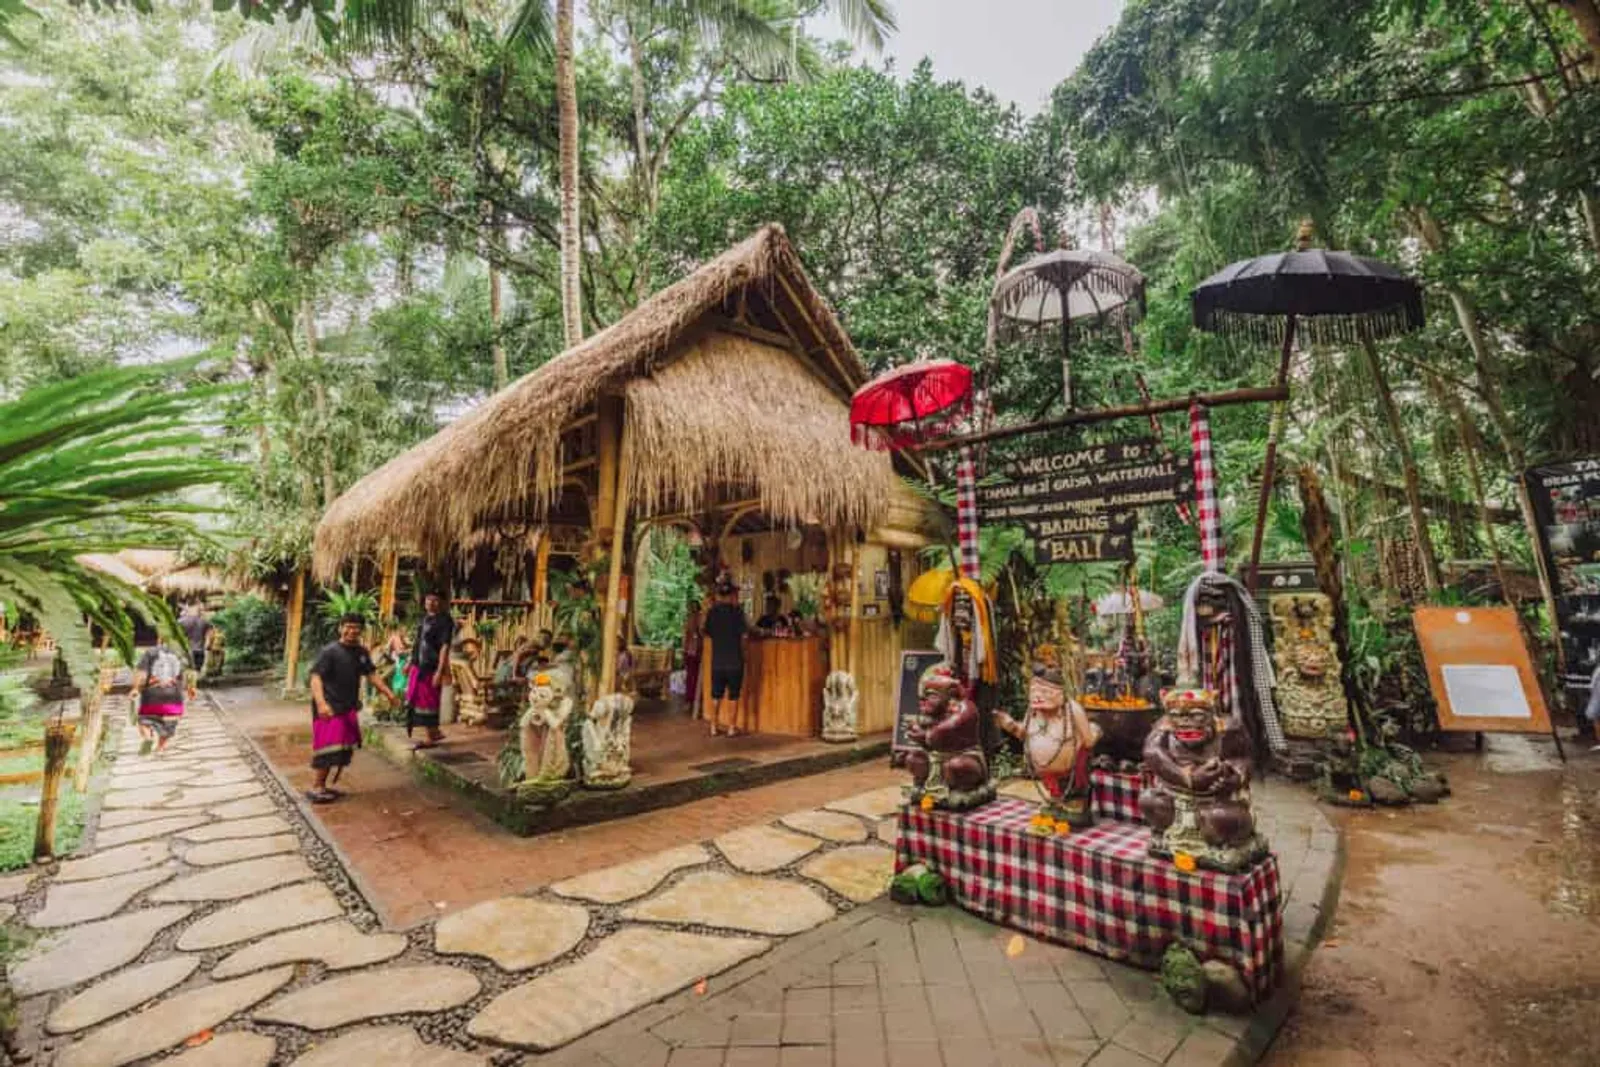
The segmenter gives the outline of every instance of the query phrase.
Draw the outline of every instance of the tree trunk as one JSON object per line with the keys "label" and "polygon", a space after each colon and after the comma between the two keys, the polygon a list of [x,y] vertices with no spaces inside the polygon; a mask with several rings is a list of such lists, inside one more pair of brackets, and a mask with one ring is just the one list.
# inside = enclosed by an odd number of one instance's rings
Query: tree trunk
{"label": "tree trunk", "polygon": [[[653,218],[656,211],[656,194],[655,169],[650,155],[647,119],[647,94],[642,69],[644,60],[639,40],[630,18],[627,28],[636,159],[636,180],[645,209],[645,219]],[[637,249],[637,258],[633,286],[635,302],[640,302],[650,293],[651,269],[649,248]]]}
{"label": "tree trunk", "polygon": [[556,87],[559,115],[560,232],[560,267],[561,299],[565,341],[569,347],[582,340],[581,263],[581,227],[579,205],[579,136],[574,56],[575,44],[574,0],[556,0]]}
{"label": "tree trunk", "polygon": [[1426,514],[1423,507],[1415,457],[1402,423],[1375,345],[1370,337],[1363,335],[1360,346],[1376,389],[1380,409],[1401,463],[1411,528],[1421,560],[1425,584],[1430,595],[1437,593],[1442,585],[1438,561],[1429,534]]}
{"label": "tree trunk", "polygon": [[1600,0],[1552,0],[1555,6],[1560,8],[1570,15],[1577,27],[1591,54],[1590,62],[1591,66],[1600,67]]}
{"label": "tree trunk", "polygon": [[[502,335],[502,276],[493,259],[485,257],[488,268],[489,298],[492,337],[491,344],[494,388],[497,392],[509,385],[509,366]],[[491,214],[491,232],[497,234],[501,224],[500,212],[496,207]]]}
{"label": "tree trunk", "polygon": [[302,298],[303,329],[307,355],[312,362],[312,391],[313,409],[317,417],[318,429],[313,445],[318,451],[317,460],[320,468],[323,509],[330,507],[337,495],[331,449],[325,437],[330,421],[328,398],[325,384],[322,380],[318,357],[316,323],[314,303],[309,296]]}
{"label": "tree trunk", "polygon": [[1515,605],[1504,561],[1495,532],[1493,520],[1489,512],[1479,458],[1481,446],[1476,430],[1459,398],[1450,392],[1449,387],[1437,377],[1430,377],[1430,383],[1442,406],[1450,412],[1467,469],[1484,536],[1490,551],[1497,582],[1500,586],[1503,600],[1508,604]]}

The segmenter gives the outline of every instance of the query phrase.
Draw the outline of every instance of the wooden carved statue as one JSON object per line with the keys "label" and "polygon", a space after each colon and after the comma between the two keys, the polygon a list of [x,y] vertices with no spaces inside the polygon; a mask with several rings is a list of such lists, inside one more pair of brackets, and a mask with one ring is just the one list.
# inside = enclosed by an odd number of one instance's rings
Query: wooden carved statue
{"label": "wooden carved statue", "polygon": [[562,781],[570,776],[570,761],[566,740],[566,725],[574,710],[570,676],[563,670],[549,670],[537,674],[530,680],[529,705],[521,718],[520,735],[525,781]]}
{"label": "wooden carved statue", "polygon": [[625,787],[631,779],[630,757],[631,753],[631,726],[634,703],[632,698],[623,694],[614,694],[597,700],[582,724],[582,781],[586,787],[596,789],[617,789]]}
{"label": "wooden carved statue", "polygon": [[1091,722],[1081,704],[1066,697],[1059,671],[1044,671],[1035,675],[1030,684],[1028,713],[1022,724],[1003,711],[993,713],[998,728],[1022,741],[1027,762],[1049,796],[1043,812],[1075,829],[1091,825],[1089,768],[1094,747],[1101,735],[1100,728]]}
{"label": "wooden carved statue", "polygon": [[1140,796],[1141,815],[1152,831],[1150,853],[1160,857],[1189,856],[1201,868],[1235,873],[1249,868],[1267,854],[1268,844],[1256,831],[1249,790],[1252,767],[1252,739],[1237,718],[1219,715],[1214,691],[1197,689],[1171,689],[1162,697],[1166,713],[1150,732],[1145,744],[1143,766],[1147,783]]}
{"label": "wooden carved statue", "polygon": [[823,707],[822,740],[830,742],[854,742],[858,737],[858,688],[852,674],[842,671],[834,671],[827,676],[823,691],[824,703]]}
{"label": "wooden carved statue", "polygon": [[1332,633],[1333,614],[1329,598],[1319,593],[1271,596],[1269,603],[1273,633],[1277,687],[1276,698],[1284,733],[1292,739],[1326,741],[1331,732],[1342,732],[1348,726],[1348,708],[1340,680],[1340,664]]}
{"label": "wooden carved statue", "polygon": [[969,810],[992,800],[997,795],[982,744],[980,712],[961,682],[947,666],[938,666],[925,673],[919,686],[920,722],[907,730],[910,740],[919,747],[910,752],[906,761],[914,779],[908,797],[913,802],[931,801],[932,806],[958,811]]}

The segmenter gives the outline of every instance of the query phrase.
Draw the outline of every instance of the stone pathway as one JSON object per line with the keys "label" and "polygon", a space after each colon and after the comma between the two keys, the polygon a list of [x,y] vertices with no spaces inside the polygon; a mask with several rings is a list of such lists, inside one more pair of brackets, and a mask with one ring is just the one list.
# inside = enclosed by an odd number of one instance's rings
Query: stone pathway
{"label": "stone pathway", "polygon": [[[152,1060],[178,1067],[392,1063],[433,1067],[552,1062],[626,1065],[880,1063],[904,1044],[920,1064],[997,1062],[1150,1063],[1190,1049],[1172,1063],[1210,1063],[1200,1053],[1245,1031],[1239,1020],[1198,1028],[1166,1011],[1148,975],[1029,941],[1024,964],[995,954],[1002,932],[952,911],[899,910],[880,900],[890,873],[896,789],[878,789],[563,881],[535,894],[493,899],[403,933],[384,932],[340,863],[275,775],[202,698],[184,721],[172,752],[158,758],[137,756],[137,733],[124,728],[90,843],[43,876],[0,879],[19,924],[38,938],[9,970],[22,1007],[22,1035],[45,1065],[115,1067]],[[1298,812],[1268,817],[1290,886],[1303,870],[1319,895],[1333,868],[1308,860],[1314,842],[1331,858],[1331,836]],[[1285,919],[1310,928],[1317,911],[1296,896]]]}

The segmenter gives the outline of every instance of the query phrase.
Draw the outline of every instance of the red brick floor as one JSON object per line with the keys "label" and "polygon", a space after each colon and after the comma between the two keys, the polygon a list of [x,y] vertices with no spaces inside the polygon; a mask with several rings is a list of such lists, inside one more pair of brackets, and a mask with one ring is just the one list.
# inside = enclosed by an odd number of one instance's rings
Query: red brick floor
{"label": "red brick floor", "polygon": [[[693,802],[632,817],[530,838],[517,837],[474,811],[446,788],[423,784],[375,753],[360,753],[340,784],[348,794],[335,804],[306,808],[336,843],[387,927],[399,929],[499,896],[526,891],[676,845],[703,840],[741,826],[767,822],[783,814],[899,782],[904,775],[879,761]],[[309,714],[304,704],[268,700],[258,689],[217,690],[219,701],[297,791],[309,785]]]}

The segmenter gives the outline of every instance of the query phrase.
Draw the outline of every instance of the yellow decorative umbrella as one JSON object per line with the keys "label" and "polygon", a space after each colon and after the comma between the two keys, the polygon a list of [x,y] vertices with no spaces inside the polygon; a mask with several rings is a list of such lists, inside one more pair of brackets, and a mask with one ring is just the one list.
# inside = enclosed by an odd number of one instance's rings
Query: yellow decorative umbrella
{"label": "yellow decorative umbrella", "polygon": [[925,623],[937,623],[939,613],[954,582],[955,576],[953,571],[941,568],[926,571],[912,582],[905,595],[905,615],[912,620]]}

